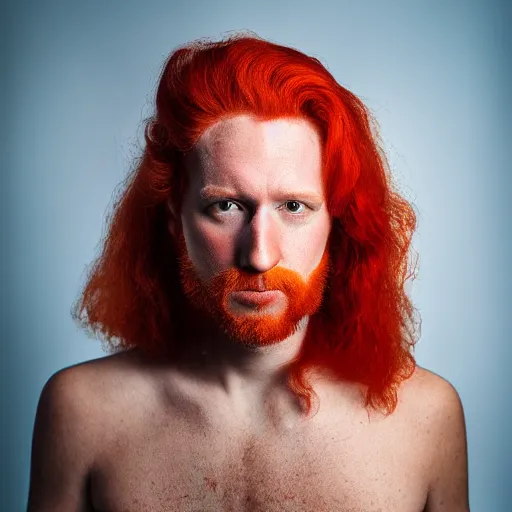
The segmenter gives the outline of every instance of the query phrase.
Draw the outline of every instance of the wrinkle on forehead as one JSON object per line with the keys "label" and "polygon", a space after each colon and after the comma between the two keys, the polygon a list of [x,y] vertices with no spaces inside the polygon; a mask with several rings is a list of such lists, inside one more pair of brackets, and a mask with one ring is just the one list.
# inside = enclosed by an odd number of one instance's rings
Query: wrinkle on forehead
{"label": "wrinkle on forehead", "polygon": [[[243,182],[249,180],[254,188],[267,188],[271,185],[285,188],[287,186],[296,188],[297,180],[306,181],[309,186],[320,186],[319,192],[321,193],[321,150],[319,134],[310,122],[299,118],[282,119],[260,122],[246,115],[222,120],[208,128],[202,135],[195,147],[187,156],[187,166],[199,181],[199,187],[207,184],[230,185],[243,187]],[[253,180],[258,177],[258,184]],[[256,172],[261,168],[262,172]]]}

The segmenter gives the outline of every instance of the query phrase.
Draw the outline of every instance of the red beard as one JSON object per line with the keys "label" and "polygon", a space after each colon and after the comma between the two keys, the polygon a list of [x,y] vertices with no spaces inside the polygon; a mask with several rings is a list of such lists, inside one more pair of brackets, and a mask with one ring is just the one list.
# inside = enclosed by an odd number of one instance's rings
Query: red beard
{"label": "red beard", "polygon": [[[180,250],[179,266],[181,282],[184,293],[191,305],[203,313],[219,327],[229,337],[242,343],[263,346],[271,345],[287,338],[295,332],[303,318],[315,314],[321,306],[329,268],[329,255],[326,249],[319,264],[306,281],[295,271],[277,266],[262,274],[250,274],[235,268],[228,269],[216,275],[206,283],[200,280],[182,242]],[[232,292],[255,289],[262,285],[267,290],[278,290],[283,293],[269,305],[243,305],[234,300]]]}

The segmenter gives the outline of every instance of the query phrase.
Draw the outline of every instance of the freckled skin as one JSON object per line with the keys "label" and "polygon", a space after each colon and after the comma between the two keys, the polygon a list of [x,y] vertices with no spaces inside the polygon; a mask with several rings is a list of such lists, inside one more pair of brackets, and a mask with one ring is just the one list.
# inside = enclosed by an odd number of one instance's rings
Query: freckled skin
{"label": "freckled skin", "polygon": [[[356,386],[338,384],[319,378],[313,382],[321,403],[318,413],[306,422],[290,421],[292,411],[298,412],[280,396],[281,414],[257,423],[254,416],[237,414],[236,404],[225,399],[196,373],[187,374],[145,361],[135,350],[82,364],[79,369],[84,379],[95,383],[90,392],[102,397],[96,408],[97,417],[103,420],[102,438],[93,449],[98,453],[92,479],[91,510],[106,511],[130,510],[134,512],[175,510],[234,511],[368,511],[420,512],[424,509],[432,459],[431,447],[437,436],[435,422],[425,411],[435,411],[434,400],[429,394],[440,378],[418,366],[414,376],[401,386],[398,409],[389,417],[365,412]],[[116,389],[113,383],[122,381],[133,392],[128,395]]]}
{"label": "freckled skin", "polygon": [[[446,509],[425,508],[429,487],[435,476],[436,460],[434,449],[443,435],[444,402],[447,386],[443,379],[419,367],[400,387],[397,410],[388,418],[364,409],[359,385],[333,381],[319,374],[311,379],[321,407],[313,417],[305,417],[280,368],[298,355],[309,317],[317,309],[310,304],[321,299],[324,281],[319,269],[328,264],[326,248],[331,224],[322,185],[320,140],[314,128],[305,121],[282,120],[260,123],[245,115],[219,122],[206,131],[186,162],[191,181],[180,214],[169,205],[169,235],[182,240],[183,285],[190,304],[198,307],[208,323],[207,334],[183,344],[187,348],[177,360],[148,361],[137,349],[83,363],[62,371],[53,386],[66,391],[69,401],[62,400],[62,411],[67,412],[66,429],[81,432],[75,445],[64,448],[74,454],[73,461],[87,475],[90,485],[75,510],[103,512],[175,511],[326,512],[420,512]],[[280,291],[279,300],[269,306],[251,307],[238,302],[232,292],[252,285],[276,286]]]}
{"label": "freckled skin", "polygon": [[[329,263],[327,245],[331,223],[325,200],[321,168],[321,147],[319,135],[311,124],[302,120],[255,121],[251,116],[238,116],[217,123],[204,132],[186,161],[189,183],[180,215],[170,208],[169,235],[180,239],[182,284],[188,300],[214,320],[205,342],[208,358],[215,361],[215,375],[224,382],[231,400],[237,402],[237,407],[244,408],[250,394],[262,395],[262,389],[274,394],[276,382],[282,380],[278,367],[295,358],[303,341],[309,316],[317,310],[321,302]],[[267,289],[278,289],[279,296],[275,303],[259,308],[251,308],[236,301],[235,290],[254,289],[258,284]]]}
{"label": "freckled skin", "polygon": [[[214,318],[224,317],[226,327],[204,345],[202,355],[208,366],[194,365],[189,374],[180,373],[181,366],[165,370],[166,399],[155,399],[157,415],[167,419],[163,430],[159,420],[149,421],[141,411],[135,427],[117,435],[125,440],[122,453],[112,450],[104,459],[119,461],[110,473],[110,485],[100,485],[94,497],[98,510],[112,510],[122,502],[135,506],[128,496],[142,496],[158,510],[166,510],[162,503],[173,503],[173,510],[324,511],[388,510],[410,512],[423,510],[427,484],[422,466],[412,454],[423,453],[425,440],[415,432],[407,432],[407,412],[399,412],[390,420],[375,417],[371,424],[353,386],[332,386],[318,378],[316,382],[323,412],[305,422],[296,401],[285,388],[276,368],[295,356],[304,337],[304,328],[275,343],[268,335],[272,312],[291,330],[290,305],[320,265],[325,252],[331,222],[327,211],[321,177],[320,142],[316,132],[307,122],[277,121],[262,124],[242,115],[215,125],[204,134],[188,161],[190,184],[179,220],[172,216],[169,226],[170,236],[182,236],[182,257],[188,262],[183,280],[191,301]],[[232,291],[260,282],[284,284],[282,280],[269,278],[282,269],[287,270],[281,278],[295,284],[275,307],[249,309],[226,299]],[[140,468],[141,458],[135,448],[142,431],[153,434],[145,444],[145,463],[159,479],[150,497],[146,491]],[[285,201],[301,201],[290,192],[304,191],[317,198],[307,206],[285,205]],[[397,458],[396,444],[403,438],[409,439],[405,453]],[[218,280],[210,291],[206,285],[224,272],[232,272],[231,279]],[[309,293],[322,293],[320,281]],[[107,481],[107,473],[99,473],[98,480]],[[249,349],[246,336],[254,332]],[[400,494],[399,487],[408,487],[408,493]]]}

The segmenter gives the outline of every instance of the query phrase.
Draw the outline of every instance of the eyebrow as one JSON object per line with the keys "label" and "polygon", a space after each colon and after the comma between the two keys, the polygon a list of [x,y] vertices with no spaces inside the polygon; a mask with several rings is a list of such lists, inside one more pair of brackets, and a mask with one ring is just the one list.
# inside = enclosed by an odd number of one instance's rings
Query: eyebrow
{"label": "eyebrow", "polygon": [[[253,201],[250,196],[242,194],[237,194],[234,190],[212,185],[207,185],[199,191],[199,195],[202,200],[205,200],[217,197],[238,197],[249,202]],[[279,200],[287,199],[289,200],[296,199],[300,199],[314,204],[320,206],[324,201],[321,195],[311,191],[303,190],[301,191],[277,191],[275,195]]]}

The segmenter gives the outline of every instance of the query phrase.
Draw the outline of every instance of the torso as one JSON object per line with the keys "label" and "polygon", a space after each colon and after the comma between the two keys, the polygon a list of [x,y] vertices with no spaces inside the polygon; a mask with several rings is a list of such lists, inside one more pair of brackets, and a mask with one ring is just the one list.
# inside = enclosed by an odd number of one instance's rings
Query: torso
{"label": "torso", "polygon": [[215,512],[219,511],[254,512],[290,511],[297,512],[422,512],[426,501],[429,475],[429,448],[431,444],[420,404],[429,372],[420,368],[400,387],[398,408],[388,417],[375,414],[370,417],[357,401],[353,392],[334,384],[320,383],[314,388],[320,400],[320,408],[317,414],[306,422],[289,428],[258,430],[226,414],[211,414],[216,408],[204,409],[192,394],[184,393],[186,386],[177,386],[175,393],[161,393],[162,389],[148,373],[138,371],[121,356],[111,356],[86,363],[98,375],[109,376],[96,381],[102,392],[97,408],[98,420],[103,426],[101,446],[96,447],[96,463],[91,475],[91,502],[95,512]]}

